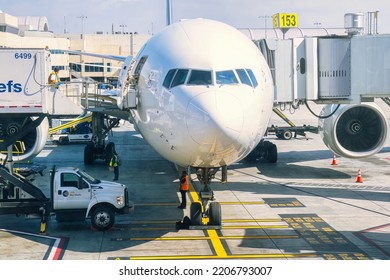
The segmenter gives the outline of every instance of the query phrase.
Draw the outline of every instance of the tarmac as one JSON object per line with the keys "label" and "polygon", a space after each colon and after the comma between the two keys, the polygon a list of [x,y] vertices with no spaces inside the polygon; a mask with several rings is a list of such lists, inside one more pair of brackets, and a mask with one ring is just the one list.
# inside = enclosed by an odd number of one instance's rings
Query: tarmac
{"label": "tarmac", "polygon": [[[240,259],[295,260],[390,260],[390,187],[388,183],[390,176],[390,139],[380,153],[365,159],[349,159],[337,157],[335,166],[332,155],[317,134],[308,133],[306,137],[299,136],[290,140],[281,140],[272,135],[266,137],[278,146],[278,161],[274,164],[261,162],[251,163],[243,161],[228,167],[228,182],[222,182],[219,171],[211,184],[217,201],[222,205],[222,227],[218,229],[205,229],[177,230],[175,224],[189,214],[189,204],[186,210],[178,209],[180,198],[177,167],[157,154],[133,128],[127,121],[114,129],[108,140],[115,142],[117,150],[123,161],[120,171],[119,181],[129,187],[131,200],[135,203],[135,211],[128,215],[117,216],[116,224],[111,230],[104,232],[93,230],[89,221],[73,223],[57,223],[54,218],[47,224],[46,234],[39,234],[40,219],[0,215],[0,260],[177,260]],[[43,176],[37,175],[35,183],[49,196],[49,171],[53,165],[62,166],[78,166],[99,179],[112,180],[113,174],[104,163],[97,160],[93,165],[83,165],[84,144],[73,144],[57,146],[48,142],[43,151],[35,158],[34,163],[47,166]],[[303,107],[288,117],[298,125],[317,125],[317,120]],[[197,198],[196,189],[200,184],[192,173],[193,186],[188,203]],[[270,124],[286,125],[274,116]],[[356,182],[359,169],[361,173],[362,184]],[[384,104],[379,103],[390,117],[390,110]]]}

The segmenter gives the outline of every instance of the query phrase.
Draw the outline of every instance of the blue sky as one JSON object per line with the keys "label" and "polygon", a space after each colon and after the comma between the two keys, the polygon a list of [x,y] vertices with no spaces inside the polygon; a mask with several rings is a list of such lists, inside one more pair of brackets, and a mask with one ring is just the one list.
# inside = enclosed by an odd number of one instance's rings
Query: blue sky
{"label": "blue sky", "polygon": [[[320,23],[323,28],[344,27],[344,13],[357,12],[379,11],[378,24],[380,33],[390,33],[390,1],[386,0],[293,0],[173,0],[173,20],[177,21],[181,19],[196,18],[207,18],[219,20],[238,28],[249,28],[264,27],[267,19],[267,26],[271,27],[271,21],[269,17],[278,12],[297,13],[299,17],[299,28],[314,27],[314,23]],[[49,28],[56,33],[64,33],[64,29],[69,33],[81,33],[82,20],[84,33],[95,33],[96,31],[111,32],[113,26],[116,31],[136,31],[140,33],[156,33],[166,25],[165,13],[166,0],[43,0],[0,0],[0,10],[15,16],[47,16],[49,23]]]}

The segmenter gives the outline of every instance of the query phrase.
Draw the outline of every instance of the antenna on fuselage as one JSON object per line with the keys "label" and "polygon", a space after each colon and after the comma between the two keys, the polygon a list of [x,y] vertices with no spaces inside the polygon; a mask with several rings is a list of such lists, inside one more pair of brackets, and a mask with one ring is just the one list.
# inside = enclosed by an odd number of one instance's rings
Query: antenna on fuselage
{"label": "antenna on fuselage", "polygon": [[172,5],[171,0],[167,0],[166,11],[166,22],[167,26],[172,24]]}

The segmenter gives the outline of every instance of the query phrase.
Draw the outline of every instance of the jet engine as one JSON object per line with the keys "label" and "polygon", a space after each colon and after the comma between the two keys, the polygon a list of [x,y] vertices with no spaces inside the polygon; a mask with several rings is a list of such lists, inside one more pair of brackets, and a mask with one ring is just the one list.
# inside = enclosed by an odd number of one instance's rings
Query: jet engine
{"label": "jet engine", "polygon": [[384,114],[379,107],[374,103],[364,103],[366,104],[346,105],[338,105],[334,104],[325,106],[320,114],[319,127],[320,134],[326,146],[337,155],[349,158],[360,158],[370,156],[379,152],[385,143],[387,136],[387,121]]}
{"label": "jet engine", "polygon": [[[8,115],[8,117],[0,117],[0,144],[3,144],[6,139],[14,136],[21,133],[25,135],[18,139],[13,146],[13,161],[26,161],[34,157],[43,150],[46,141],[48,136],[49,126],[48,120],[45,116],[40,124],[27,133],[22,133],[29,130],[29,127],[33,126],[33,121],[38,119],[35,117],[12,117]],[[2,146],[0,155],[0,159],[5,159],[7,154],[7,147],[4,147],[4,145],[0,145]]]}

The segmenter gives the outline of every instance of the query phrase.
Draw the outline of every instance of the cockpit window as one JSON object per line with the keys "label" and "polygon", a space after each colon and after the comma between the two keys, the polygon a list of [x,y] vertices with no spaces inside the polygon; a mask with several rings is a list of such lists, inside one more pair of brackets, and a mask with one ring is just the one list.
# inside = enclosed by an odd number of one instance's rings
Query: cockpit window
{"label": "cockpit window", "polygon": [[228,70],[224,71],[217,71],[216,74],[216,83],[224,85],[225,84],[237,84],[239,83],[233,71],[234,70]]}
{"label": "cockpit window", "polygon": [[241,82],[242,83],[248,85],[248,86],[253,87],[253,86],[249,77],[245,69],[236,69],[236,71],[238,75]]}
{"label": "cockpit window", "polygon": [[258,85],[258,83],[256,79],[254,74],[251,69],[246,69],[246,70],[249,75],[252,82],[254,88],[256,88]]}
{"label": "cockpit window", "polygon": [[211,85],[212,83],[212,78],[211,71],[197,70],[192,70],[187,84],[190,85]]}
{"label": "cockpit window", "polygon": [[177,69],[172,69],[170,70],[169,70],[163,82],[163,85],[164,87],[169,89],[170,87],[171,82],[175,73],[176,73]]}
{"label": "cockpit window", "polygon": [[176,73],[174,77],[172,82],[171,87],[172,88],[174,87],[185,83],[187,76],[187,75],[189,71],[188,69],[179,69]]}

